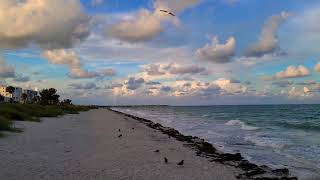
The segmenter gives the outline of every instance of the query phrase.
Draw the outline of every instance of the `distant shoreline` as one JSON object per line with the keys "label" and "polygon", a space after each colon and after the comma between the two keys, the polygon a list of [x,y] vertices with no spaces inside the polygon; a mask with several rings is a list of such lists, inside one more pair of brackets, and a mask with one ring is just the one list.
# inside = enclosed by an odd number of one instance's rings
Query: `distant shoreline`
{"label": "distant shoreline", "polygon": [[[165,127],[158,123],[155,123],[150,120],[129,114],[124,113],[116,110],[113,110],[111,106],[107,109],[114,112],[136,120],[141,123],[142,123],[151,128],[158,130],[167,135],[185,143],[190,147],[196,151],[197,156],[200,156],[208,158],[210,162],[217,162],[226,165],[235,167],[240,169],[245,172],[238,175],[237,178],[244,179],[263,179],[267,180],[271,179],[288,180],[294,180],[299,178],[291,176],[289,171],[287,168],[277,169],[273,169],[265,165],[259,166],[244,159],[240,153],[233,154],[220,152],[210,143],[206,142],[205,140],[195,136],[186,136],[182,134],[178,131],[174,129],[169,127]],[[133,106],[116,106],[119,107],[135,107]]]}
{"label": "distant shoreline", "polygon": [[150,107],[154,106],[156,107],[160,106],[169,107],[202,107],[219,106],[282,106],[286,105],[289,106],[306,105],[320,105],[320,103],[311,103],[307,104],[303,103],[293,103],[291,104],[230,104],[212,105],[124,105],[106,106],[97,106],[100,107],[104,108],[123,107]]}

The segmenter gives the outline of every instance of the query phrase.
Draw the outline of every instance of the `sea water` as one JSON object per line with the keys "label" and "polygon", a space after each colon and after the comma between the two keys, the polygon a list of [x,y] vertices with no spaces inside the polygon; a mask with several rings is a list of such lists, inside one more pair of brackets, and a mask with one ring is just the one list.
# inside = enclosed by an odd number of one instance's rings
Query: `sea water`
{"label": "sea water", "polygon": [[287,168],[300,179],[320,179],[320,105],[261,105],[257,106],[200,106],[194,107],[152,106],[118,107],[113,109],[129,114],[148,119],[166,126],[174,128],[186,135],[197,136],[204,139],[213,144],[221,151],[234,153],[239,152],[247,159],[255,163],[262,165],[267,165],[274,168]]}

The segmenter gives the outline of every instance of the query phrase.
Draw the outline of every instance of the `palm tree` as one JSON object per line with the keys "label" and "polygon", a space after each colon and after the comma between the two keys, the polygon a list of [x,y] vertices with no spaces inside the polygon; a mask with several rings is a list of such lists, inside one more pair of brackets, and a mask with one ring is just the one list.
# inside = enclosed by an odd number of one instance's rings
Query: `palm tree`
{"label": "palm tree", "polygon": [[68,99],[64,99],[63,102],[63,104],[68,105],[72,105],[72,100]]}
{"label": "palm tree", "polygon": [[26,93],[23,93],[21,96],[22,99],[24,104],[26,103],[28,96]]}
{"label": "palm tree", "polygon": [[12,104],[13,100],[12,96],[15,91],[15,88],[13,86],[10,86],[6,87],[6,93],[7,91],[10,95],[11,94],[10,102],[11,102]]}
{"label": "palm tree", "polygon": [[41,100],[41,104],[48,105],[57,105],[59,103],[59,99],[60,95],[56,94],[57,92],[57,90],[53,88],[49,88],[51,89],[44,89],[40,92]]}

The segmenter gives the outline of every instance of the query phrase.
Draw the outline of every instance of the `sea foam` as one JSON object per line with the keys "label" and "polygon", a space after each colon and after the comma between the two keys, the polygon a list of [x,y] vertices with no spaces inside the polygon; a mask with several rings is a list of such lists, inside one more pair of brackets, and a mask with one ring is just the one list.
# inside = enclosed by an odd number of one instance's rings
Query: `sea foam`
{"label": "sea foam", "polygon": [[256,130],[260,129],[258,127],[250,126],[239,120],[231,120],[227,122],[226,121],[225,125],[234,126],[240,126],[241,129],[246,130]]}

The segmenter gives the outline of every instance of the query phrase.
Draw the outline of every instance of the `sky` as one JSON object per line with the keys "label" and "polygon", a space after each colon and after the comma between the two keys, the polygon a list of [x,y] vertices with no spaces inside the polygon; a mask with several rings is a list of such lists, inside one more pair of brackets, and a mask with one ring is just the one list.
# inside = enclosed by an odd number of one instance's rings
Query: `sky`
{"label": "sky", "polygon": [[23,88],[39,90],[52,87],[57,89],[62,98],[69,98],[78,104],[121,105],[144,105],[148,104],[175,105],[264,104],[318,103],[320,99],[320,25],[318,20],[320,16],[320,2],[316,0],[200,0],[0,0],[0,84],[18,86]]}

